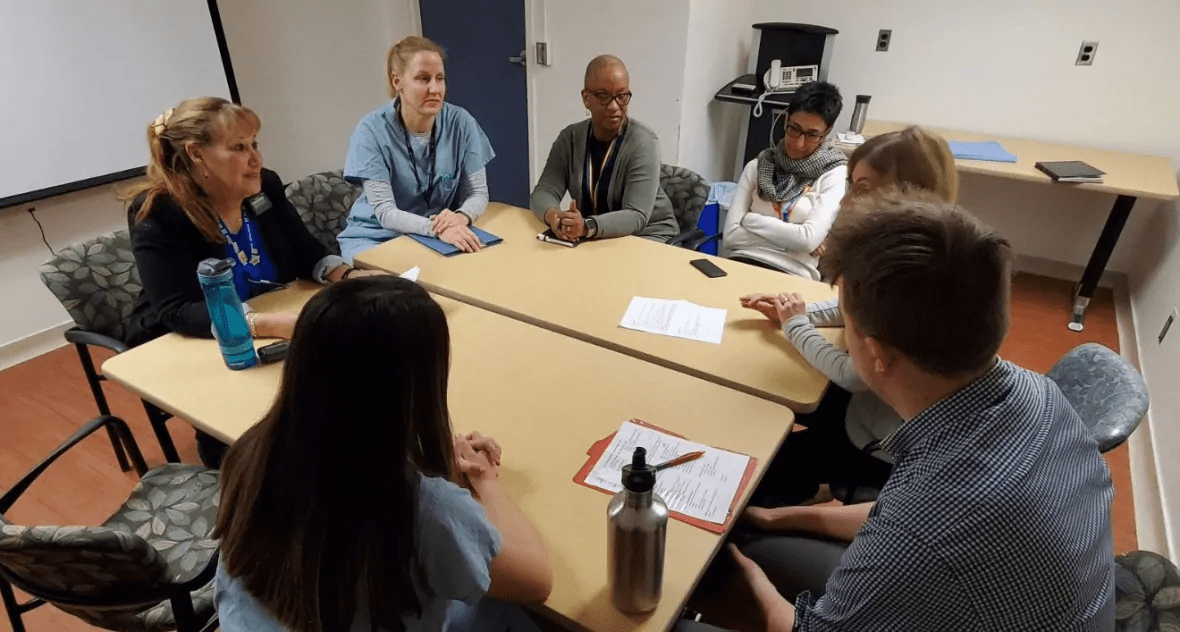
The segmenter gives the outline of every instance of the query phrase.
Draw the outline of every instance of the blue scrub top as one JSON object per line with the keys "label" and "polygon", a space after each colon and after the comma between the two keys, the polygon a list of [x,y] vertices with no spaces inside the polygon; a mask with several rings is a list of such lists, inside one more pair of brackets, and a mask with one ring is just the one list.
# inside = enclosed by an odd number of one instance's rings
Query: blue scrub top
{"label": "blue scrub top", "polygon": [[[463,201],[457,199],[460,181],[483,168],[495,155],[488,138],[475,120],[465,109],[448,103],[444,104],[434,123],[435,156],[423,155],[422,148],[415,148],[415,160],[411,160],[404,127],[398,114],[396,99],[364,116],[358,124],[351,139],[344,170],[345,180],[360,185],[367,179],[390,181],[395,203],[399,209],[426,217],[431,216],[447,208],[456,209]],[[352,205],[346,228],[340,236],[351,238],[365,238],[383,241],[396,237],[400,234],[381,227],[366,196],[361,194]],[[429,182],[432,158],[434,162],[434,181]],[[424,199],[424,192],[431,190],[430,200]],[[414,177],[413,165],[416,161],[418,177]]]}

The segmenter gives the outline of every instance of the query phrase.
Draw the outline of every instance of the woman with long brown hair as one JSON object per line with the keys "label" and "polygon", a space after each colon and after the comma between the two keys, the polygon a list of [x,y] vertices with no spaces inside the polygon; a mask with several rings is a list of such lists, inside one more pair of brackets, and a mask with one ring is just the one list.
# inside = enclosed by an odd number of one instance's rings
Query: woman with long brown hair
{"label": "woman with long brown hair", "polygon": [[450,342],[446,318],[440,306],[416,283],[393,277],[374,277],[333,285],[311,299],[296,324],[277,399],[267,415],[237,441],[226,456],[216,534],[222,544],[216,594],[221,630],[263,632],[533,630],[522,610],[506,602],[541,602],[549,595],[552,576],[546,549],[537,531],[507,497],[497,481],[501,452],[494,440],[479,435],[453,436],[447,406]]}
{"label": "woman with long brown hair", "polygon": [[[217,97],[187,99],[159,116],[146,128],[150,155],[146,180],[126,192],[131,243],[143,288],[131,317],[127,342],[132,347],[169,332],[212,338],[211,321],[196,274],[198,263],[206,258],[233,259],[234,286],[242,301],[300,278],[326,282],[372,273],[353,269],[310,234],[285,196],[283,183],[275,172],[264,169],[256,138],[262,122],[252,110]],[[295,313],[250,314],[246,318],[255,337],[289,337],[295,318]],[[198,448],[203,462],[216,468],[225,445],[198,431]]]}

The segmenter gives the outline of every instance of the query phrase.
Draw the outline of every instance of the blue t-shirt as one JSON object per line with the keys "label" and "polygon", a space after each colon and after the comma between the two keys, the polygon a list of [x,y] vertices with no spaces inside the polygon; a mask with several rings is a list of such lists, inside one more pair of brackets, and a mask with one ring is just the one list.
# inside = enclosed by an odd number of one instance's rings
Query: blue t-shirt
{"label": "blue t-shirt", "polygon": [[[407,632],[472,632],[539,631],[519,606],[487,597],[486,593],[490,583],[489,565],[501,548],[500,534],[487,519],[483,508],[467,491],[442,478],[421,477],[416,534],[416,555],[428,585],[416,587],[423,607],[423,616],[416,620],[404,620]],[[240,581],[230,575],[219,565],[215,580],[215,604],[223,632],[287,632],[270,613],[250,595]],[[360,595],[351,632],[370,632],[366,598]]]}
{"label": "blue t-shirt", "polygon": [[[426,217],[434,215],[446,208],[457,208],[462,201],[457,199],[460,181],[484,168],[495,155],[488,138],[473,117],[463,108],[445,102],[435,120],[432,136],[433,153],[416,147],[401,121],[394,100],[365,115],[358,124],[351,139],[344,169],[345,179],[358,185],[369,179],[388,181],[391,185],[394,201],[398,209]],[[339,236],[342,240],[365,239],[381,242],[397,237],[399,233],[381,227],[366,196],[362,194],[353,203],[346,226]]]}

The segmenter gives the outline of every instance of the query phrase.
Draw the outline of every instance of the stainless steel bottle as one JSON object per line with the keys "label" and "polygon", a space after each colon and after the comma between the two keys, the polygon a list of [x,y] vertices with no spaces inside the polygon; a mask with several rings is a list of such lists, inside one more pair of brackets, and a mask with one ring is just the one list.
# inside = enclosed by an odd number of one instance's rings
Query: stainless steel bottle
{"label": "stainless steel bottle", "polygon": [[613,497],[608,506],[608,575],[612,604],[621,611],[628,613],[643,613],[655,609],[661,597],[668,513],[666,504],[654,491],[656,472],[654,466],[647,464],[645,448],[635,448],[632,464],[622,467],[622,482],[624,489]]}
{"label": "stainless steel bottle", "polygon": [[868,106],[871,96],[869,95],[857,95],[854,109],[851,117],[850,126],[850,131],[859,135],[863,130],[867,118]]}

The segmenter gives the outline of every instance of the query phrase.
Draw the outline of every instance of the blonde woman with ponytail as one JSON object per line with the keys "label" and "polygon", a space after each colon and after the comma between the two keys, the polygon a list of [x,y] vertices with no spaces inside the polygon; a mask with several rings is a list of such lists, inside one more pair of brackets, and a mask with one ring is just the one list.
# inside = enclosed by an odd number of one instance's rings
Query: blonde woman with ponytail
{"label": "blonde woman with ponytail", "polygon": [[386,75],[391,101],[362,117],[351,138],[344,170],[345,179],[364,187],[364,193],[354,202],[345,228],[338,237],[344,257],[351,259],[355,254],[406,233],[435,237],[468,253],[479,250],[482,243],[470,227],[484,212],[489,201],[485,167],[495,154],[483,130],[465,109],[445,102],[446,82],[443,51],[436,43],[417,35],[402,39],[389,50],[386,60]]}
{"label": "blonde woman with ponytail", "polygon": [[[256,138],[262,123],[252,110],[220,98],[205,97],[186,100],[158,116],[146,129],[150,154],[146,180],[126,192],[132,250],[144,286],[131,317],[127,344],[134,346],[169,332],[211,339],[211,321],[196,274],[198,262],[208,258],[234,259],[234,286],[242,301],[300,278],[331,282],[360,274],[310,234],[285,196],[283,184],[275,172],[264,169]],[[296,313],[252,314],[247,316],[255,337],[289,338],[294,326]],[[198,433],[202,461],[215,465],[224,446]]]}

